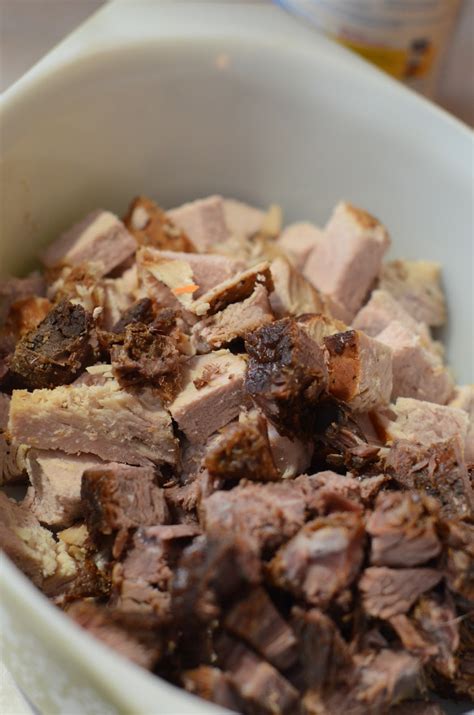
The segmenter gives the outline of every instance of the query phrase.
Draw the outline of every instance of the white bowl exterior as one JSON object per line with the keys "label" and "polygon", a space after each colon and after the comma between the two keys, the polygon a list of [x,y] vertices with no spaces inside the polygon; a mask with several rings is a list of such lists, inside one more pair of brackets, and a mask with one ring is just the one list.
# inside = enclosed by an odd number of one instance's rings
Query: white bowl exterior
{"label": "white bowl exterior", "polygon": [[[449,354],[459,381],[472,381],[473,347],[473,288],[472,134],[467,128],[342,49],[296,23],[275,8],[217,3],[145,2],[133,0],[112,3],[55,50],[2,97],[2,135],[0,271],[24,269],[38,248],[90,209],[102,206],[122,213],[131,197],[139,193],[153,194],[164,206],[216,192],[262,204],[281,202],[288,220],[307,219],[322,223],[341,196],[379,215],[392,232],[395,256],[434,259],[442,263],[451,316],[447,332]],[[15,642],[33,653],[37,664],[44,658],[53,673],[62,668],[69,683],[91,703],[88,712],[123,712],[191,715],[212,710],[146,673],[123,662],[65,620],[4,560],[1,571],[4,619],[10,651],[9,665],[25,691],[50,713],[67,711],[50,701],[51,678],[45,669],[32,688],[33,668],[22,667]]]}

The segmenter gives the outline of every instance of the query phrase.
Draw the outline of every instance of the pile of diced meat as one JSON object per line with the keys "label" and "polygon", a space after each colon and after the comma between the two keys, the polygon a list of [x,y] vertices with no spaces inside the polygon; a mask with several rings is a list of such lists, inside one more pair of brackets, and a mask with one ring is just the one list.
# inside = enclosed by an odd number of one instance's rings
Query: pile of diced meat
{"label": "pile of diced meat", "polygon": [[[46,248],[42,256],[44,272],[1,284],[0,387],[1,542],[5,552],[40,589],[82,627],[120,653],[188,691],[240,713],[255,715],[309,715],[443,712],[429,700],[429,692],[460,699],[474,699],[474,574],[473,478],[474,463],[474,386],[457,386],[429,329],[447,320],[439,266],[427,261],[383,261],[391,240],[382,223],[346,202],[338,205],[323,230],[308,222],[283,227],[278,205],[265,211],[214,195],[165,212],[144,196],[134,200],[122,221],[109,211],[95,211]],[[14,482],[29,484],[22,502],[7,497]]]}

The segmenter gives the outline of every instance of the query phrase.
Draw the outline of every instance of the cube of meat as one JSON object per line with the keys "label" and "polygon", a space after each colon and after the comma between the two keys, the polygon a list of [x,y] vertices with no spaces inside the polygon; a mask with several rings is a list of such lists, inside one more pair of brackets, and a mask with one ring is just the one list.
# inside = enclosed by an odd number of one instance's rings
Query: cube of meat
{"label": "cube of meat", "polygon": [[384,567],[369,567],[364,572],[359,582],[359,588],[362,594],[364,609],[370,615],[377,618],[387,619],[399,614],[408,612],[420,595],[432,589],[443,578],[443,572],[428,568],[407,568],[395,569]]}
{"label": "cube of meat", "polygon": [[334,596],[352,583],[362,565],[363,555],[364,528],[360,518],[357,514],[347,512],[331,514],[327,517],[320,517],[306,524],[290,541],[280,548],[269,567],[272,578],[277,585],[287,589],[298,598],[302,598],[311,605],[326,607]]}
{"label": "cube of meat", "polygon": [[53,307],[37,327],[25,335],[17,344],[10,364],[10,368],[15,385],[31,389],[40,388],[49,388],[72,382],[90,360],[92,355],[90,336],[92,325],[91,317],[81,305],[75,305],[67,301],[62,301]]}
{"label": "cube of meat", "polygon": [[469,420],[469,424],[465,442],[465,457],[467,464],[474,464],[474,385],[466,385],[456,388],[453,399],[450,401],[449,406],[458,409],[462,409],[468,414]]}
{"label": "cube of meat", "polygon": [[173,223],[169,217],[157,204],[147,197],[139,196],[133,200],[124,219],[125,226],[135,238],[138,244],[142,246],[147,246],[174,251],[191,252],[196,249],[186,234]]}
{"label": "cube of meat", "polygon": [[117,216],[107,211],[98,210],[91,213],[49,245],[42,255],[42,261],[47,268],[67,265],[72,266],[77,266],[88,263],[94,263],[100,266],[99,270],[101,275],[105,275],[122,263],[136,251],[137,243]]}
{"label": "cube of meat", "polygon": [[326,312],[326,303],[318,292],[307,279],[284,258],[279,257],[272,261],[270,268],[274,289],[270,296],[270,302],[276,317],[299,316],[306,314]]}
{"label": "cube of meat", "polygon": [[4,393],[0,393],[0,485],[5,483],[17,481],[23,478],[26,470],[26,464],[25,460],[29,447],[11,440],[7,431],[10,406],[10,397]]}
{"label": "cube of meat", "polygon": [[227,613],[224,620],[224,627],[235,636],[244,640],[263,657],[280,670],[285,670],[293,664],[297,657],[297,640],[290,627],[274,606],[266,591],[259,587],[252,590],[248,595],[237,602]]}
{"label": "cube of meat", "polygon": [[318,290],[344,306],[352,318],[360,308],[381,267],[382,259],[390,243],[387,231],[374,217],[348,203],[340,203],[335,209],[332,216],[325,229],[325,239],[312,250],[304,266],[304,274]]}
{"label": "cube of meat", "polygon": [[303,270],[304,266],[309,255],[313,249],[319,246],[324,239],[324,231],[313,224],[308,222],[299,222],[290,225],[285,228],[277,240],[279,246],[288,257],[297,270]]}
{"label": "cube of meat", "polygon": [[84,471],[81,482],[81,497],[86,523],[91,534],[110,534],[116,531],[144,526],[164,524],[168,521],[169,516],[164,497],[164,491],[154,483],[155,477],[154,470],[149,467],[136,467],[120,464],[107,464],[103,466],[94,466]]}
{"label": "cube of meat", "polygon": [[249,269],[235,275],[231,278],[219,284],[204,294],[193,303],[192,310],[197,316],[210,315],[222,310],[229,305],[244,300],[250,296],[259,284],[263,285],[269,292],[273,290],[273,284],[270,271],[270,265],[266,261],[253,266]]}
{"label": "cube of meat", "polygon": [[392,401],[399,397],[408,397],[445,405],[454,393],[454,382],[450,373],[443,365],[439,357],[435,355],[424,347],[422,339],[415,333],[398,321],[392,321],[382,332],[377,335],[377,340],[390,348],[392,353],[393,380]]}
{"label": "cube of meat", "polygon": [[215,245],[224,242],[229,235],[225,217],[224,202],[221,196],[214,195],[206,198],[184,204],[167,212],[170,219],[187,234],[198,251],[205,253]]}
{"label": "cube of meat", "polygon": [[132,392],[121,389],[115,380],[108,378],[100,384],[62,386],[51,390],[13,391],[8,429],[13,439],[41,449],[59,449],[70,454],[87,453],[94,454],[107,461],[114,461],[146,466],[161,463],[175,464],[177,459],[177,444],[173,434],[170,416],[163,408],[155,392],[150,389]]}
{"label": "cube of meat", "polygon": [[244,338],[246,334],[273,321],[274,317],[268,298],[267,290],[263,285],[257,284],[253,293],[246,299],[236,303],[232,303],[219,312],[205,318],[193,326],[192,333],[194,344],[198,353],[207,353],[214,349],[226,346],[237,338]]}
{"label": "cube of meat", "polygon": [[392,359],[391,350],[379,341],[370,337],[359,331],[350,330],[324,338],[326,364],[328,373],[328,389],[336,397],[350,404],[355,411],[364,412],[389,403],[392,390]]}
{"label": "cube of meat", "polygon": [[166,258],[162,252],[152,248],[141,248],[137,253],[137,265],[139,280],[149,298],[154,299],[159,306],[165,306],[174,308],[181,306],[188,310],[193,302],[193,294],[197,291],[198,287],[194,280],[193,271],[185,253],[185,259]]}
{"label": "cube of meat", "polygon": [[240,271],[244,270],[245,266],[242,261],[236,260],[230,257],[213,254],[185,253],[163,250],[152,253],[158,258],[169,260],[173,259],[187,262],[191,268],[193,275],[193,281],[198,287],[195,293],[195,298],[199,297],[219,284],[231,278]]}
{"label": "cube of meat", "polygon": [[380,288],[391,293],[414,319],[432,326],[442,325],[446,320],[446,306],[445,297],[441,285],[441,268],[438,263],[427,261],[418,261],[396,260],[385,265],[382,270],[380,280]]}
{"label": "cube of meat", "polygon": [[237,696],[232,688],[229,676],[219,669],[208,665],[201,665],[196,668],[183,671],[182,676],[182,683],[185,690],[204,699],[233,711],[238,712],[240,707]]}
{"label": "cube of meat", "polygon": [[61,451],[29,449],[26,459],[26,466],[32,487],[29,493],[30,509],[40,522],[54,528],[71,526],[82,514],[81,495],[81,484],[82,476],[85,470],[104,464],[101,460],[90,455],[68,455]]}
{"label": "cube of meat", "polygon": [[274,549],[287,539],[294,535],[303,524],[305,517],[305,500],[303,494],[289,484],[249,484],[237,487],[229,491],[218,491],[201,501],[201,516],[207,533],[220,538],[226,535],[235,538],[246,537],[258,553]]}
{"label": "cube of meat", "polygon": [[377,418],[381,427],[386,431],[386,441],[405,440],[425,445],[434,444],[458,436],[464,443],[469,426],[469,419],[467,414],[462,410],[452,407],[444,406],[429,402],[409,398],[399,397],[389,414],[385,415],[378,413]]}
{"label": "cube of meat", "polygon": [[425,563],[439,554],[441,550],[441,545],[436,532],[436,502],[428,497],[420,498],[418,494],[397,492],[379,494],[374,511],[369,518],[365,528],[372,538],[371,545],[371,563],[378,566],[416,566]]}
{"label": "cube of meat", "polygon": [[415,320],[391,294],[385,290],[378,289],[371,292],[370,300],[359,310],[352,323],[352,327],[362,331],[372,337],[376,337],[393,321],[398,321],[413,333],[419,336],[425,348],[442,357],[444,349],[441,343],[432,340],[429,329],[426,324]]}
{"label": "cube of meat", "polygon": [[21,570],[38,586],[42,585],[45,579],[53,575],[58,570],[57,545],[51,532],[41,526],[37,519],[26,506],[9,499],[4,493],[0,491],[0,541],[2,549],[16,565]]}
{"label": "cube of meat", "polygon": [[227,350],[221,350],[207,355],[197,356],[188,360],[184,367],[183,389],[169,406],[171,414],[181,430],[192,443],[204,442],[211,434],[228,423],[237,416],[244,400],[243,386],[246,367],[245,360]]}
{"label": "cube of meat", "polygon": [[246,239],[251,237],[259,231],[264,220],[265,212],[246,203],[233,199],[223,199],[226,226],[232,236]]}
{"label": "cube of meat", "polygon": [[343,333],[348,330],[348,326],[340,320],[321,313],[314,314],[311,313],[298,316],[297,323],[319,346],[324,347],[324,339],[337,333]]}

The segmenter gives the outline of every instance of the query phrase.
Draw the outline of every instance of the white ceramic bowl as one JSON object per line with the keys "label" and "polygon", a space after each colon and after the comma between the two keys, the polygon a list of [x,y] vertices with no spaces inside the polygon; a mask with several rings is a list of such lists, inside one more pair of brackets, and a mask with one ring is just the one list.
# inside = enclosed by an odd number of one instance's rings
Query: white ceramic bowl
{"label": "white ceramic bowl", "polygon": [[[123,213],[129,199],[138,193],[153,194],[164,206],[216,192],[261,204],[280,202],[288,219],[305,218],[323,223],[341,196],[380,216],[391,230],[396,256],[434,258],[442,263],[449,304],[448,351],[459,381],[472,381],[473,347],[472,271],[473,267],[472,169],[473,141],[468,128],[349,53],[303,27],[276,8],[253,4],[119,0],[109,5],[66,40],[2,97],[2,138],[0,269],[4,272],[28,269],[38,248],[90,209],[101,206]],[[3,654],[17,681],[44,713],[172,715],[218,712],[122,660],[80,631],[44,599],[4,557],[1,567]]]}

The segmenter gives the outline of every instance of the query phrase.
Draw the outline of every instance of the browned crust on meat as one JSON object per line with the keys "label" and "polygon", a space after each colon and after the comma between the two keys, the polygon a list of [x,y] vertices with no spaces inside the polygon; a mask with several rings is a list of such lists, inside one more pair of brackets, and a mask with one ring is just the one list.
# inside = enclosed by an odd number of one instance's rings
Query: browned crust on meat
{"label": "browned crust on meat", "polygon": [[207,315],[212,315],[224,309],[227,305],[245,300],[252,294],[257,283],[261,283],[266,288],[269,294],[274,288],[269,263],[264,262],[245,271],[233,278],[225,281],[201,296],[195,303],[196,307],[201,306]]}
{"label": "browned crust on meat", "polygon": [[357,393],[358,389],[359,341],[356,330],[349,330],[342,333],[338,333],[324,338],[324,343],[329,355],[329,359],[327,362],[329,389],[332,394],[337,398],[348,403]]}
{"label": "browned crust on meat", "polygon": [[[152,200],[143,196],[138,196],[132,202],[123,221],[126,227],[135,238],[140,246],[151,246],[155,248],[189,253],[195,252],[196,248],[185,232],[178,228],[164,211]],[[133,218],[134,213],[137,209],[142,212],[145,218],[143,226],[138,227]]]}

